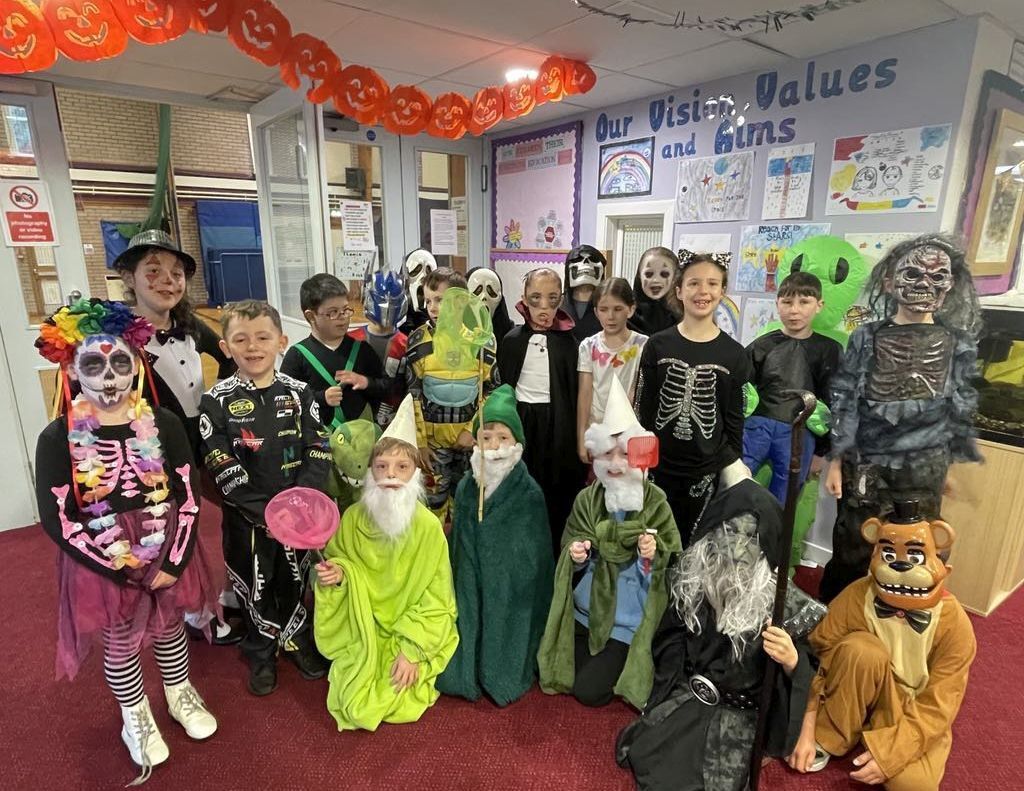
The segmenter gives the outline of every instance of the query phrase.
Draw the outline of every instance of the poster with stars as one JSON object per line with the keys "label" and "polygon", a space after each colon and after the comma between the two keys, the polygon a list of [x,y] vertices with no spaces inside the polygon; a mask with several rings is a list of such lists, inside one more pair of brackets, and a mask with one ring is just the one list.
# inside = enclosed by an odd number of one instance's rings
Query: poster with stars
{"label": "poster with stars", "polygon": [[741,229],[735,290],[743,292],[775,293],[777,289],[776,273],[785,250],[803,240],[810,237],[830,234],[831,223],[800,223],[796,224],[748,225]]}
{"label": "poster with stars", "polygon": [[727,153],[715,156],[680,160],[677,179],[675,222],[680,223],[713,222],[744,220],[749,217],[749,206],[755,154],[751,151]]}
{"label": "poster with stars", "polygon": [[806,217],[812,181],[814,156],[814,143],[780,147],[771,150],[767,159],[765,191],[762,212],[762,220],[795,219]]}

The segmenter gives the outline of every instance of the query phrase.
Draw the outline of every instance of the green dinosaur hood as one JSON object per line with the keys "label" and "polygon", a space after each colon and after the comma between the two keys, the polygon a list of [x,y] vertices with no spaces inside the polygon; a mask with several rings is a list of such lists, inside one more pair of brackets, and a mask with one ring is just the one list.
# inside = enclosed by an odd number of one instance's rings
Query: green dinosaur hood
{"label": "green dinosaur hood", "polygon": [[365,420],[353,420],[341,424],[330,436],[330,445],[335,468],[343,483],[358,489],[362,486],[374,445],[382,432],[375,423]]}

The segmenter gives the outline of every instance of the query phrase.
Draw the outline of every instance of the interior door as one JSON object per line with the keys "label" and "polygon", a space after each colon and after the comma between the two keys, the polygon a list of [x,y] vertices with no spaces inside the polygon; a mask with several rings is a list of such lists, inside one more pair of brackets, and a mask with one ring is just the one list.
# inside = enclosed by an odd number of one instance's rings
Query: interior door
{"label": "interior door", "polygon": [[58,246],[8,246],[0,238],[0,268],[5,274],[0,293],[0,353],[4,354],[0,382],[0,447],[7,448],[15,468],[0,500],[0,530],[32,524],[38,518],[33,490],[35,439],[50,420],[55,385],[55,366],[42,359],[33,346],[40,322],[75,294],[89,296],[89,285],[66,155],[52,85],[24,79],[25,93],[0,93],[0,178],[16,179],[32,186],[34,181],[47,184]]}

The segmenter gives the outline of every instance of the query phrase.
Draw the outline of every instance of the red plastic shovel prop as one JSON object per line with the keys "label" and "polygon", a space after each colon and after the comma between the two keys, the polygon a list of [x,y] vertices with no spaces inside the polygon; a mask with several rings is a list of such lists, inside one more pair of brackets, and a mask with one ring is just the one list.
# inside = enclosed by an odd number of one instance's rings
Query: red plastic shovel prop
{"label": "red plastic shovel prop", "polygon": [[[647,470],[656,467],[659,462],[659,442],[657,437],[653,435],[631,437],[628,441],[627,448],[628,465],[633,468],[641,469],[646,477]],[[645,558],[642,565],[645,574],[650,572],[651,560]],[[656,531],[648,528],[644,533],[656,535]]]}

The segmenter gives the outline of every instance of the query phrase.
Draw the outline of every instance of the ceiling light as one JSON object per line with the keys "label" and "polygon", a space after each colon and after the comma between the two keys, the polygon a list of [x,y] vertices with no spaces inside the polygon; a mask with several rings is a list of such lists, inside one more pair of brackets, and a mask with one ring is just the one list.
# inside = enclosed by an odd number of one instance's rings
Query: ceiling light
{"label": "ceiling light", "polygon": [[1024,139],[1019,139],[1013,143],[1013,147],[1017,147],[1024,148]]}
{"label": "ceiling light", "polygon": [[534,69],[513,68],[505,72],[505,78],[507,83],[513,83],[526,78],[535,79],[539,73]]}

